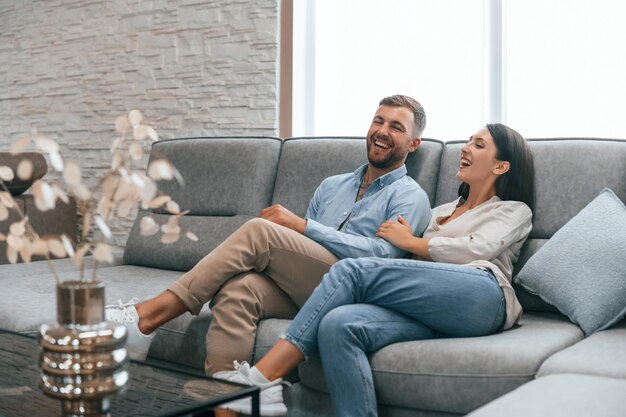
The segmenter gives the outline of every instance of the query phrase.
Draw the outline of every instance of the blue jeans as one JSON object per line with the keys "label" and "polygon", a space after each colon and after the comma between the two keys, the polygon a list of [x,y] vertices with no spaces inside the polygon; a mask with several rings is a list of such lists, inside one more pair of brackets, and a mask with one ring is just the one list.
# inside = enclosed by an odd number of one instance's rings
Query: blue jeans
{"label": "blue jeans", "polygon": [[468,337],[492,334],[501,328],[505,317],[505,301],[502,291],[491,272],[471,267],[449,264],[399,259],[362,258],[342,260],[333,266],[297,315],[282,337],[300,349],[306,357],[319,352],[323,364],[327,385],[338,417],[352,416],[365,417],[378,415],[371,369],[366,354],[390,344],[405,341],[443,337]]}

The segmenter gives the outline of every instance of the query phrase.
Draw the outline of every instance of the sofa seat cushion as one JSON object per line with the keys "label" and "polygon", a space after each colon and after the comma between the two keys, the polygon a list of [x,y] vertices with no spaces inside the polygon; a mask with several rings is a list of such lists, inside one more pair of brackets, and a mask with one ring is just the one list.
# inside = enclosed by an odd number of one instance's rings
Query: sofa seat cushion
{"label": "sofa seat cushion", "polygon": [[281,319],[266,319],[260,321],[255,342],[255,349],[253,363],[258,362],[272,347],[279,339],[280,335],[284,332],[291,322],[291,320]]}
{"label": "sofa seat cushion", "polygon": [[570,374],[552,375],[539,378],[492,402],[470,414],[466,417],[520,417],[539,416],[562,417],[587,417],[591,416],[614,417],[623,417],[626,409],[626,381],[612,378],[594,376]]}
{"label": "sofa seat cushion", "polygon": [[[0,270],[0,284],[4,290],[0,292],[0,322],[5,329],[26,333],[34,334],[41,323],[54,323],[56,319],[56,309],[55,280],[45,260],[28,264],[5,265]],[[204,306],[199,316],[193,316],[188,313],[182,315],[159,328],[149,352],[149,356],[203,369],[206,354],[205,341],[211,317],[208,306]],[[127,301],[136,296],[141,300],[153,297],[168,288],[170,284],[180,276],[181,272],[130,265],[116,265],[98,268],[98,279],[105,283],[105,294],[106,304],[114,304],[119,300]],[[70,259],[53,260],[55,268],[60,276],[65,279],[75,279],[80,276]]]}
{"label": "sofa seat cushion", "polygon": [[[259,322],[259,324],[256,337],[252,363],[257,363],[273,346],[279,339],[280,336],[293,320],[279,319],[264,319]],[[283,378],[293,384],[299,380],[297,370],[294,370]]]}
{"label": "sofa seat cushion", "polygon": [[626,379],[626,320],[622,320],[620,323],[608,329],[598,332],[568,348],[548,358],[539,369],[538,376],[542,376],[552,374],[575,373],[604,376]]}
{"label": "sofa seat cushion", "polygon": [[[17,268],[3,267],[0,277],[0,285],[3,289],[0,293],[0,322],[5,329],[26,333],[35,333],[41,323],[56,323],[56,282],[45,261],[22,265],[12,265]],[[105,294],[106,304],[113,304],[119,299],[126,301],[134,297],[145,298],[153,296],[161,292],[176,278],[180,276],[180,272],[133,266],[120,265],[98,268],[97,278],[105,283]],[[79,279],[80,275],[69,259],[53,261],[59,276],[65,279]],[[13,274],[8,270],[21,270],[22,274]],[[86,274],[91,274],[90,268]]]}
{"label": "sofa seat cushion", "polygon": [[[407,342],[390,345],[370,355],[379,404],[450,413],[467,413],[533,379],[542,362],[558,351],[572,345],[582,339],[582,331],[560,314],[548,313],[532,313],[524,316],[516,328],[485,337],[457,339],[438,339]],[[299,374],[303,384],[313,389],[326,391],[322,369],[318,359],[313,358],[301,366]]]}

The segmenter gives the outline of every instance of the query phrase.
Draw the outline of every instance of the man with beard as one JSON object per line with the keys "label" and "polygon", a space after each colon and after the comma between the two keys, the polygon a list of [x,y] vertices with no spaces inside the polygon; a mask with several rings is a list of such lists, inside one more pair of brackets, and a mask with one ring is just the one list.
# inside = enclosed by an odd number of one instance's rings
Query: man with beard
{"label": "man with beard", "polygon": [[395,94],[380,101],[367,135],[367,154],[369,162],[351,173],[327,177],[317,189],[309,205],[305,218],[301,218],[279,204],[263,209],[259,217],[246,223],[161,294],[154,298],[135,305],[123,304],[106,307],[107,319],[125,324],[129,331],[127,347],[132,359],[145,359],[155,330],[161,325],[187,311],[197,315],[205,303],[209,302],[213,316],[207,337],[207,356],[205,368],[208,375],[231,368],[233,361],[251,361],[258,321],[264,318],[293,318],[333,263],[341,259],[363,257],[402,257],[407,253],[375,235],[380,225],[389,220],[408,222],[415,234],[421,236],[430,219],[430,207],[427,195],[407,173],[404,163],[408,154],[418,148],[425,125],[425,114],[421,104],[409,97]]}

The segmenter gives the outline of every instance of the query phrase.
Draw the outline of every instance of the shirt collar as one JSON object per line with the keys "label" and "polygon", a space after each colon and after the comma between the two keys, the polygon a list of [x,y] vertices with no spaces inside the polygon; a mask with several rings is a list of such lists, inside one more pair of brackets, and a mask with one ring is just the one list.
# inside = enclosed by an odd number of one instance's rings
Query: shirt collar
{"label": "shirt collar", "polygon": [[[449,207],[448,208],[448,214],[446,215],[451,215],[457,207],[465,202],[465,201],[460,195],[456,200],[452,201]],[[485,204],[500,201],[502,200],[496,195],[495,195],[488,200],[473,208],[472,210]]]}
{"label": "shirt collar", "polygon": [[[394,170],[387,173],[376,179],[372,184],[379,183],[381,187],[388,185],[403,177],[407,175],[407,170],[404,164]],[[368,164],[365,164],[355,170],[353,174],[358,184],[360,184],[367,168]]]}

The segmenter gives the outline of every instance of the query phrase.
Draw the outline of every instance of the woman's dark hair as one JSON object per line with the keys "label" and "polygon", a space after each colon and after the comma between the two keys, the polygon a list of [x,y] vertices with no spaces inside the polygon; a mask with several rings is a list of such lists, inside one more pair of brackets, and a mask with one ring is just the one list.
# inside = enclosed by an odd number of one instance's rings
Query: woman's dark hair
{"label": "woman's dark hair", "polygon": [[[534,208],[534,165],[532,152],[526,140],[516,131],[502,124],[497,123],[485,125],[492,137],[497,150],[496,158],[501,161],[507,161],[511,164],[508,171],[498,177],[495,183],[496,195],[503,200],[513,200],[523,202],[533,210]],[[464,199],[468,198],[470,186],[466,183],[462,183],[459,188],[458,192]]]}

